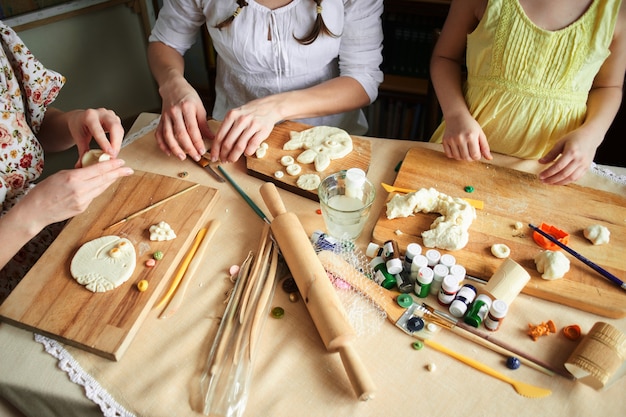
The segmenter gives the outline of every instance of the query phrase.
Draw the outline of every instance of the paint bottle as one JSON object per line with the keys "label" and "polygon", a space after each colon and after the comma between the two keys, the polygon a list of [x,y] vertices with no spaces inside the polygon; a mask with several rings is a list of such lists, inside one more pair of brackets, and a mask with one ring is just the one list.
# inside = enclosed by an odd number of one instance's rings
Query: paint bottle
{"label": "paint bottle", "polygon": [[455,276],[461,281],[465,279],[466,271],[465,267],[459,264],[454,264],[449,268],[449,272],[450,274]]}
{"label": "paint bottle", "polygon": [[370,242],[367,247],[366,250],[366,256],[371,259],[381,255],[381,246],[373,242]]}
{"label": "paint bottle", "polygon": [[487,330],[493,331],[497,331],[500,327],[501,323],[506,315],[508,310],[508,306],[506,302],[498,299],[494,300],[490,308],[487,316],[484,321],[484,325]]}
{"label": "paint bottle", "polygon": [[428,260],[428,266],[433,267],[438,264],[441,257],[441,255],[439,251],[435,249],[430,249],[426,251],[425,255]]}
{"label": "paint bottle", "polygon": [[469,307],[476,297],[477,293],[476,288],[472,285],[468,284],[464,284],[458,292],[449,307],[449,312],[455,317],[459,318],[464,316],[467,311]]}
{"label": "paint bottle", "polygon": [[393,275],[398,274],[403,271],[403,264],[400,258],[400,253],[397,242],[394,240],[389,240],[384,243],[383,248],[383,258],[385,261],[386,267],[388,272]]}
{"label": "paint bottle", "polygon": [[408,243],[404,256],[403,267],[403,271],[410,274],[411,270],[411,265],[413,261],[414,257],[421,254],[422,249],[420,245],[416,243]]}
{"label": "paint bottle", "polygon": [[448,275],[443,278],[440,290],[438,294],[438,301],[440,305],[447,306],[453,301],[460,287],[459,282],[453,275]]}
{"label": "paint bottle", "polygon": [[421,268],[420,267],[414,287],[414,292],[418,297],[423,298],[427,297],[430,291],[430,287],[432,282],[434,273],[432,269],[426,266]]}
{"label": "paint bottle", "polygon": [[414,288],[414,284],[411,281],[408,274],[400,273],[393,275],[396,280],[396,284],[397,288],[400,293],[408,293],[412,292]]}
{"label": "paint bottle", "polygon": [[492,303],[492,299],[488,295],[484,294],[479,294],[471,305],[464,319],[465,323],[474,327],[478,328],[487,315]]}
{"label": "paint bottle", "polygon": [[437,264],[432,268],[434,273],[433,277],[433,281],[431,285],[430,292],[431,295],[437,296],[441,287],[442,283],[445,276],[449,275],[449,271],[447,267],[441,264]]}
{"label": "paint bottle", "polygon": [[442,254],[440,258],[439,263],[444,265],[450,269],[452,266],[456,264],[456,260],[454,256],[450,254]]}
{"label": "paint bottle", "polygon": [[395,277],[387,271],[384,260],[381,256],[377,256],[369,263],[374,273],[373,280],[383,287],[387,289],[391,289],[395,286],[397,282]]}
{"label": "paint bottle", "polygon": [[422,267],[428,267],[428,261],[426,257],[422,254],[418,255],[416,255],[413,259],[411,265],[410,276],[414,283],[417,279],[419,271]]}

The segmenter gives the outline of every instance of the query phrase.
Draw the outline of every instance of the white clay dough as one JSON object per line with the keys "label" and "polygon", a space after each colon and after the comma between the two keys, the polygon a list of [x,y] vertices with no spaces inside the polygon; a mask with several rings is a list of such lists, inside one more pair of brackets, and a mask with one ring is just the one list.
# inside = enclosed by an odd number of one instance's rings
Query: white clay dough
{"label": "white clay dough", "polygon": [[128,280],[133,274],[136,264],[136,254],[133,244],[127,239],[116,236],[104,236],[83,244],[76,253],[72,259],[70,266],[71,275],[77,282],[93,292],[105,292],[116,288]]}
{"label": "white clay dough", "polygon": [[302,170],[301,166],[297,164],[293,164],[286,166],[285,171],[286,169],[287,174],[291,175],[292,176],[296,176],[300,174]]}
{"label": "white clay dough", "polygon": [[496,243],[491,246],[491,253],[496,257],[502,259],[509,257],[510,253],[510,249],[507,245],[500,243]]}
{"label": "white clay dough", "polygon": [[85,167],[96,164],[96,163],[112,159],[110,155],[105,153],[99,149],[93,149],[88,151],[82,156],[81,161],[83,167]]}
{"label": "white clay dough", "polygon": [[299,188],[310,191],[312,190],[316,190],[319,186],[321,182],[321,178],[316,174],[304,174],[297,178],[296,184]]}
{"label": "white clay dough", "polygon": [[262,142],[255,152],[256,157],[259,158],[264,158],[267,154],[268,149],[269,145],[266,142]]}
{"label": "white clay dough", "polygon": [[555,251],[545,250],[536,255],[534,259],[536,266],[538,272],[542,274],[542,278],[548,280],[553,280],[563,278],[570,268],[570,261],[561,251]]}
{"label": "white clay dough", "polygon": [[353,149],[352,137],[345,131],[336,127],[324,126],[317,126],[300,132],[290,131],[290,140],[283,145],[283,150],[290,150],[305,149],[296,159],[300,164],[309,164],[314,163],[316,172],[323,172],[330,164],[331,160],[340,159],[348,155]]}
{"label": "white clay dough", "polygon": [[584,235],[593,245],[597,245],[608,244],[609,242],[610,233],[609,229],[602,225],[594,224],[596,225],[591,225],[584,229]]}
{"label": "white clay dough", "polygon": [[167,241],[176,238],[176,234],[169,224],[163,221],[162,221],[157,224],[153,225],[149,228],[150,236],[150,241]]}
{"label": "white clay dough", "polygon": [[469,239],[468,229],[476,216],[475,208],[466,201],[460,198],[454,198],[439,192],[433,188],[427,189],[424,188],[404,195],[396,194],[387,204],[386,214],[388,219],[407,217],[419,212],[428,213],[438,213],[442,215],[433,222],[429,230],[423,232],[422,236],[425,247],[452,250],[457,250],[465,247]]}

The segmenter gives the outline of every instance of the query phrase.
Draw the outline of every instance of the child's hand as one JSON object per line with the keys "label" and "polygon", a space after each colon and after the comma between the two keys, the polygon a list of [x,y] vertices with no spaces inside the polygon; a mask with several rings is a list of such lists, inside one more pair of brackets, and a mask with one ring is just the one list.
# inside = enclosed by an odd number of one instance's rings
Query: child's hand
{"label": "child's hand", "polygon": [[444,151],[447,157],[458,160],[478,160],[482,157],[489,160],[492,159],[488,142],[484,133],[477,121],[468,114],[467,116],[454,117],[446,119],[446,126],[442,140]]}
{"label": "child's hand", "polygon": [[563,185],[576,181],[581,178],[590,167],[594,157],[599,142],[583,133],[580,128],[571,132],[562,138],[545,156],[538,160],[539,163],[546,164],[553,162],[551,166],[539,173],[539,179],[546,184]]}

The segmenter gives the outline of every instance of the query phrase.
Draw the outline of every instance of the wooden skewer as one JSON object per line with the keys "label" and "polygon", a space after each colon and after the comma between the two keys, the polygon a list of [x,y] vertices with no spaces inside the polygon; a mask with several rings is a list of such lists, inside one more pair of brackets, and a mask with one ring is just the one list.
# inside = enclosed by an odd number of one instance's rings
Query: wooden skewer
{"label": "wooden skewer", "polygon": [[265,224],[259,245],[256,262],[254,263],[252,271],[249,278],[246,282],[246,287],[244,291],[239,317],[239,323],[243,323],[248,307],[247,307],[250,299],[252,290],[258,278],[259,272],[263,266],[267,264],[267,260],[269,256],[269,251],[266,249],[267,245],[270,228],[268,224]]}
{"label": "wooden skewer", "polygon": [[218,329],[218,333],[215,340],[211,355],[212,355],[211,362],[208,373],[211,376],[215,375],[224,358],[227,346],[231,336],[232,328],[234,324],[236,311],[241,298],[244,285],[244,277],[248,275],[251,262],[253,258],[253,254],[249,253],[241,268],[236,282],[235,287],[228,304],[227,310]]}
{"label": "wooden skewer", "polygon": [[116,226],[132,219],[144,213],[165,203],[179,196],[200,186],[200,184],[195,184],[191,186],[176,193],[157,202],[150,205],[145,208],[138,211],[104,228],[103,230],[106,230],[112,227]]}
{"label": "wooden skewer", "polygon": [[253,312],[251,308],[254,304],[254,300],[258,300],[264,281],[268,276],[268,265],[270,256],[272,252],[272,246],[267,245],[269,238],[269,234],[264,234],[262,243],[258,253],[257,262],[252,271],[246,283],[246,290],[241,305],[238,333],[236,337],[236,341],[234,345],[234,352],[233,359],[236,366],[238,364],[244,343],[244,337],[249,334],[251,323],[251,316]]}
{"label": "wooden skewer", "polygon": [[265,282],[257,303],[254,315],[253,314],[250,332],[249,353],[251,359],[255,349],[257,340],[259,336],[258,330],[262,322],[262,317],[265,311],[273,290],[276,279],[276,274],[278,266],[278,248],[273,248],[272,253],[272,258]]}
{"label": "wooden skewer", "polygon": [[216,219],[209,224],[206,233],[194,256],[182,278],[174,295],[171,299],[166,308],[158,318],[166,318],[175,314],[181,305],[187,288],[192,278],[203,259],[204,254],[209,245],[211,239],[220,225],[220,221]]}

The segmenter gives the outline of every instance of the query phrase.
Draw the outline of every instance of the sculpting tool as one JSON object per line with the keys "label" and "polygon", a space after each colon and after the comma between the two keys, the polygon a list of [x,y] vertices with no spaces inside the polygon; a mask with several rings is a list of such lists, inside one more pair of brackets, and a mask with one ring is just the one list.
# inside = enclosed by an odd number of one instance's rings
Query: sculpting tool
{"label": "sculpting tool", "polygon": [[168,304],[166,309],[160,314],[159,318],[166,318],[175,314],[178,310],[181,304],[191,279],[202,261],[205,252],[209,245],[210,240],[221,223],[219,219],[214,219],[208,227],[206,233],[202,239],[195,254],[183,276],[174,295]]}
{"label": "sculpting tool", "polygon": [[191,186],[176,193],[157,202],[150,205],[145,208],[134,213],[122,219],[121,220],[106,227],[102,230],[105,230],[123,223],[132,219],[144,213],[165,203],[179,196],[200,186],[200,184],[195,184]]}
{"label": "sculpting tool", "polygon": [[551,235],[545,232],[539,228],[529,223],[529,227],[549,240],[591,268],[620,287],[621,289],[626,290],[626,283],[600,266],[596,264],[577,252],[572,249],[566,245],[562,243]]}

